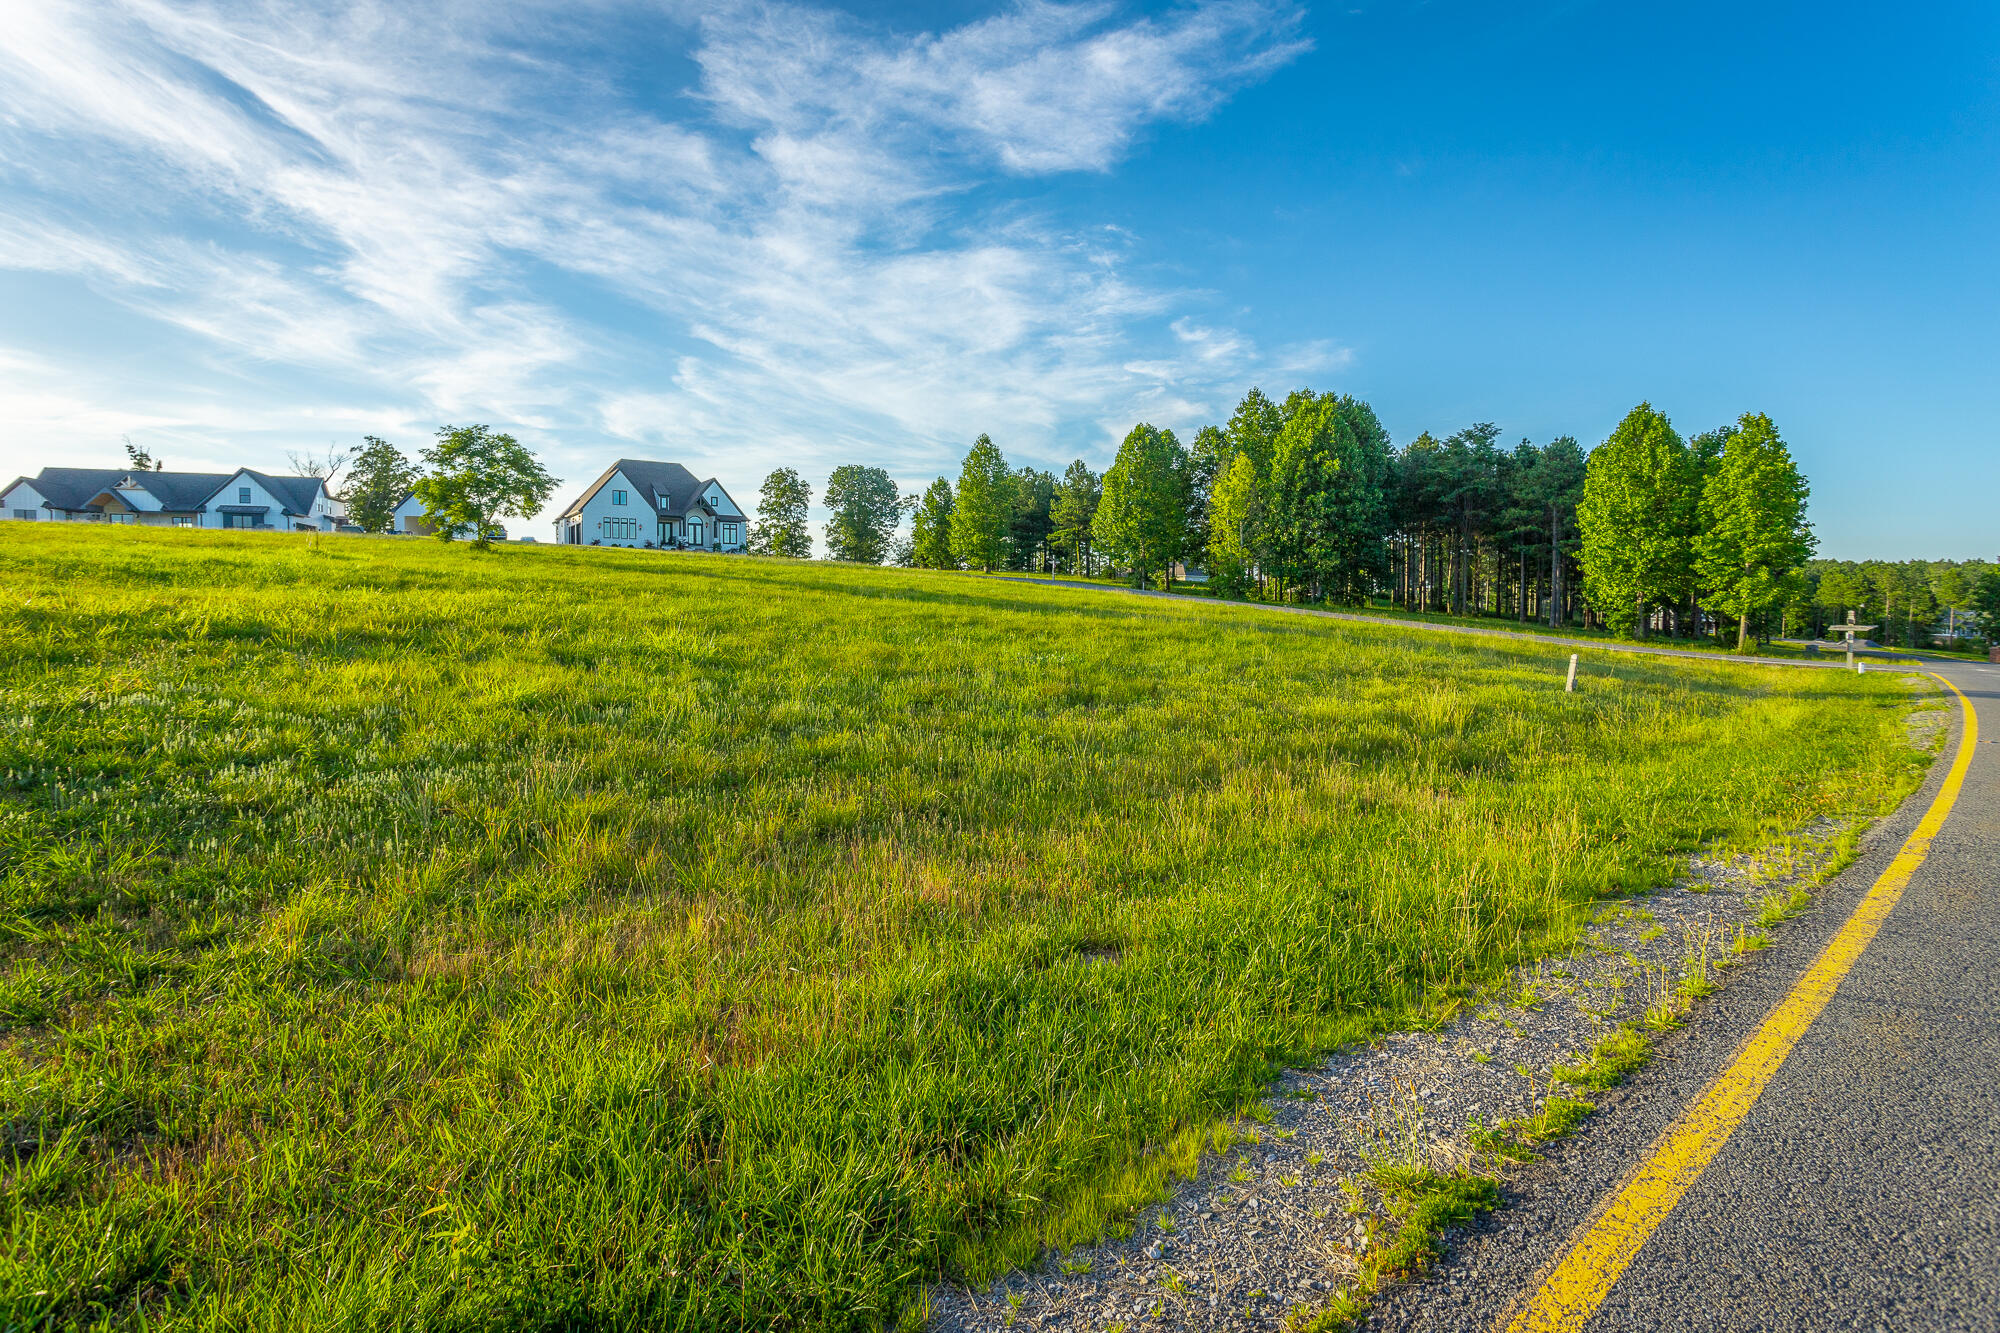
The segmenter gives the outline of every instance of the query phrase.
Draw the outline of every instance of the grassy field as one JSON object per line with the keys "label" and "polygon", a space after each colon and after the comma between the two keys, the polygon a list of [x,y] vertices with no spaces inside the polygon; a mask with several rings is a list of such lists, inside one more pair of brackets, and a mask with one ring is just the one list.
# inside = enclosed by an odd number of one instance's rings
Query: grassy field
{"label": "grassy field", "polygon": [[0,1325],[258,1329],[859,1328],[914,1319],[939,1275],[985,1273],[1114,1220],[1282,1064],[1444,1009],[1469,985],[1569,938],[1596,898],[1660,883],[1697,843],[1758,840],[1821,815],[1872,811],[1912,782],[1921,762],[1902,740],[1908,692],[1895,678],[1587,655],[1584,692],[1562,693],[1567,651],[918,573],[647,552],[507,548],[485,555],[426,542],[0,524],[0,1095],[6,1134]]}

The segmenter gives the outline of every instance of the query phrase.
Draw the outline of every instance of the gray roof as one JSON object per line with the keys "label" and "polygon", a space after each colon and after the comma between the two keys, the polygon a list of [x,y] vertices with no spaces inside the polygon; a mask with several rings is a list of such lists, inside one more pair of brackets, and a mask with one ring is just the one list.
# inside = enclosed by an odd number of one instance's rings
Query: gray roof
{"label": "gray roof", "polygon": [[323,483],[321,478],[265,474],[251,469],[241,469],[239,473],[232,473],[219,478],[207,497],[212,499],[240,474],[254,479],[270,494],[279,501],[285,513],[297,516],[310,516],[313,502]]}
{"label": "gray roof", "polygon": [[127,473],[131,480],[159,500],[161,509],[166,511],[191,512],[201,509],[205,501],[234,475],[175,472],[147,472]]}
{"label": "gray roof", "polygon": [[52,467],[43,469],[36,477],[27,479],[51,506],[60,509],[80,509],[101,492],[114,486],[128,474],[127,469],[97,469]]}
{"label": "gray roof", "polygon": [[620,459],[613,464],[574,501],[557,516],[558,520],[575,514],[616,473],[620,472],[659,510],[674,514],[684,513],[694,508],[703,491],[715,478],[699,479],[678,463],[642,460]]}

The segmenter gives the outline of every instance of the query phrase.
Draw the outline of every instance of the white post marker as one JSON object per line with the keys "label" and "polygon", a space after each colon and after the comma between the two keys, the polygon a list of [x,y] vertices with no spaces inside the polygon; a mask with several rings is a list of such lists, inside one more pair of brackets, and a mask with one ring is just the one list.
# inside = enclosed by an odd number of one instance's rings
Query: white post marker
{"label": "white post marker", "polygon": [[1578,654],[1573,653],[1569,658],[1568,674],[1566,686],[1566,693],[1574,693],[1578,664]]}
{"label": "white post marker", "polygon": [[1847,663],[1856,667],[1857,674],[1861,674],[1861,667],[1855,656],[1855,634],[1868,632],[1878,626],[1872,625],[1856,625],[1854,612],[1850,609],[1847,613],[1846,624],[1829,626],[1831,633],[1844,636]]}

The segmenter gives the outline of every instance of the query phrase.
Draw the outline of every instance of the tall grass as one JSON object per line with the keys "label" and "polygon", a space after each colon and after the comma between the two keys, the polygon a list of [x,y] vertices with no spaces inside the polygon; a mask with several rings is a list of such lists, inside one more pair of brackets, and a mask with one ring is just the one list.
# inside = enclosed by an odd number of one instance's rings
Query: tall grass
{"label": "tall grass", "polygon": [[1583,694],[1562,693],[1566,650],[1399,632],[916,573],[638,552],[509,548],[486,556],[426,543],[48,527],[0,524],[0,1169],[5,1171],[0,1324],[191,1328],[854,1328],[912,1319],[939,1274],[979,1274],[1088,1231],[1151,1189],[1202,1128],[1254,1095],[1275,1067],[1441,1007],[1512,960],[1566,941],[1596,898],[1662,881],[1685,850],[1877,805],[1915,772],[1890,679],[1646,660],[1592,661]]}

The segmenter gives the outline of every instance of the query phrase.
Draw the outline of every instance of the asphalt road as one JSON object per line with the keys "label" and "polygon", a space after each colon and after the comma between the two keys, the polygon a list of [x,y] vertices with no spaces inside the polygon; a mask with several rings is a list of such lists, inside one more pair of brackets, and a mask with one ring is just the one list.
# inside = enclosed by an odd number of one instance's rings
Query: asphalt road
{"label": "asphalt road", "polygon": [[[2000,1329],[2000,666],[1933,663],[1973,701],[1982,735],[1956,804],[1893,913],[1718,1156],[1646,1244],[1584,1327],[1588,1329],[1821,1330]],[[1949,767],[1961,730],[1955,706],[1945,749],[1922,790],[1868,834],[1859,860],[1823,889],[1813,911],[1780,929],[1779,942],[1734,977],[1628,1086],[1604,1097],[1586,1129],[1508,1187],[1509,1205],[1458,1237],[1434,1279],[1386,1293],[1370,1327],[1484,1332],[1494,1327],[1676,1115],[1723,1067],[1844,921],[1923,815]]]}

